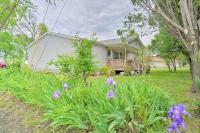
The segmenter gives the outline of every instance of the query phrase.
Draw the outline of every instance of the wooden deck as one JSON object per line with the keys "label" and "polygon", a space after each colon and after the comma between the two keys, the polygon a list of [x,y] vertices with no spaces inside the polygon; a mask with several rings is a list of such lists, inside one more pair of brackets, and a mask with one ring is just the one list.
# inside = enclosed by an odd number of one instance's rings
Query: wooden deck
{"label": "wooden deck", "polygon": [[142,67],[140,63],[137,61],[126,61],[123,59],[108,59],[107,62],[107,66],[113,67],[116,71],[124,71],[125,69],[125,67],[131,67],[132,71],[139,72],[143,71],[142,70]]}

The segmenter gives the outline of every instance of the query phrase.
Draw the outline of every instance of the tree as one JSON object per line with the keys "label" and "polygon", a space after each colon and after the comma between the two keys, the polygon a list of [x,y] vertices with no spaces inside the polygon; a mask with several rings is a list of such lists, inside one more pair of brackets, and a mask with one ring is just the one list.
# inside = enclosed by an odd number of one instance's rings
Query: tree
{"label": "tree", "polygon": [[24,1],[18,0],[0,0],[0,27],[0,31],[2,31],[4,29],[8,28],[8,27],[16,25],[16,22],[24,16],[27,10],[28,9],[32,7],[32,4],[30,0],[22,0]]}
{"label": "tree", "polygon": [[[32,4],[31,0],[0,0],[0,31],[1,31],[8,28],[9,27],[15,26],[17,22],[18,21],[22,19],[25,15],[28,10],[34,8],[33,4]],[[47,3],[52,4],[57,4],[55,3],[59,0],[45,0]]]}
{"label": "tree", "polygon": [[181,43],[177,39],[173,37],[163,29],[161,29],[159,33],[155,37],[152,41],[151,45],[149,46],[152,51],[156,54],[160,55],[165,61],[168,67],[169,71],[171,71],[170,65],[172,62],[173,66],[175,72],[176,70],[176,61],[184,49],[182,47]]}
{"label": "tree", "polygon": [[44,24],[46,23],[40,23],[38,27],[39,31],[38,29],[38,35],[39,37],[46,33],[47,31],[48,33],[48,27]]}
{"label": "tree", "polygon": [[81,39],[80,40],[78,36],[77,36],[73,42],[73,45],[75,49],[75,53],[77,65],[78,70],[77,71],[80,75],[83,80],[83,84],[84,83],[86,87],[88,84],[87,80],[91,73],[92,72],[93,72],[95,65],[94,65],[95,63],[93,59],[92,50],[93,45],[96,44],[96,38],[95,38],[91,40],[87,39],[88,38]]}
{"label": "tree", "polygon": [[142,69],[142,73],[145,74],[149,73],[150,71],[150,60],[151,52],[148,47],[142,47],[138,49],[138,54],[137,52],[138,56],[138,61],[140,65],[141,63]]}
{"label": "tree", "polygon": [[12,55],[12,53],[15,48],[12,41],[13,41],[13,37],[10,33],[6,32],[0,32],[0,53],[3,53],[4,60],[6,60],[6,58],[10,55]]}
{"label": "tree", "polygon": [[21,62],[25,60],[25,54],[26,54],[25,50],[25,46],[26,46],[28,42],[27,43],[27,38],[25,36],[19,35],[12,35],[11,33],[5,32],[0,32],[0,53],[2,53],[5,61],[9,63],[11,63],[15,60],[17,60]]}
{"label": "tree", "polygon": [[34,10],[29,10],[31,11],[28,11],[24,17],[23,19],[18,22],[15,29],[18,33],[26,35],[29,35],[32,40],[35,40],[36,38],[36,36],[38,32],[38,25],[36,21],[36,16],[35,18]]}
{"label": "tree", "polygon": [[[186,51],[188,52],[191,59],[192,72],[192,76],[193,82],[191,89],[192,89],[192,92],[196,92],[197,88],[197,80],[200,79],[200,26],[200,1],[198,0],[132,0],[133,5],[135,5],[141,7],[144,11],[145,9],[146,13],[144,17],[139,17],[142,18],[146,18],[144,19],[140,19],[141,21],[146,20],[151,20],[152,16],[159,23],[155,23],[153,24],[158,24],[160,26],[162,25],[168,32],[179,40],[180,40],[181,44]],[[133,16],[138,16],[140,14],[136,14]],[[134,21],[128,21],[131,23]],[[134,17],[129,18],[134,19]],[[145,19],[148,17],[150,19]]]}

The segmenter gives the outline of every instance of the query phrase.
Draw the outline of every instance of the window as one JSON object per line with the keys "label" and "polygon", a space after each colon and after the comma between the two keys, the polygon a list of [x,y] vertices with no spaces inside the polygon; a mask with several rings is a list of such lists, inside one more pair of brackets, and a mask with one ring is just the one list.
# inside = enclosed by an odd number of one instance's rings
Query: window
{"label": "window", "polygon": [[119,58],[122,59],[124,58],[124,56],[122,52],[119,52]]}
{"label": "window", "polygon": [[113,52],[113,59],[124,59],[124,54],[125,53],[121,52],[116,51],[118,52]]}
{"label": "window", "polygon": [[119,53],[117,52],[113,52],[113,59],[119,59]]}
{"label": "window", "polygon": [[111,50],[109,48],[107,52],[107,57],[111,57]]}

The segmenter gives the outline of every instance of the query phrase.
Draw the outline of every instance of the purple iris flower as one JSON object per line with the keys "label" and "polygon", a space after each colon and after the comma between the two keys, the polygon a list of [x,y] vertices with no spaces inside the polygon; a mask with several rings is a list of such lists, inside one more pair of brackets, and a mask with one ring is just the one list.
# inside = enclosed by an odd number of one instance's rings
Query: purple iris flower
{"label": "purple iris flower", "polygon": [[111,85],[115,82],[114,81],[112,77],[108,77],[106,83]]}
{"label": "purple iris flower", "polygon": [[109,90],[107,94],[108,99],[110,99],[116,96],[115,95],[115,94],[113,90]]}
{"label": "purple iris flower", "polygon": [[181,103],[175,106],[171,107],[168,113],[168,118],[171,119],[171,124],[168,130],[169,133],[173,132],[180,133],[179,128],[180,127],[186,131],[186,126],[184,120],[184,115],[188,115],[186,116],[191,117],[191,115],[186,111],[186,107],[182,104]]}
{"label": "purple iris flower", "polygon": [[66,83],[63,84],[63,89],[66,90],[69,88],[69,85]]}
{"label": "purple iris flower", "polygon": [[172,118],[174,110],[174,106],[170,108],[170,111],[168,111],[168,118]]}
{"label": "purple iris flower", "polygon": [[60,90],[56,90],[52,95],[52,96],[54,99],[58,99],[60,96],[60,92],[61,94]]}
{"label": "purple iris flower", "polygon": [[180,112],[180,113],[184,115],[189,115],[187,116],[191,118],[191,114],[189,114],[186,110],[186,108],[183,104],[179,103],[176,107],[176,110]]}
{"label": "purple iris flower", "polygon": [[117,87],[116,83],[113,79],[112,77],[108,77],[106,83],[110,85],[113,85],[114,89]]}
{"label": "purple iris flower", "polygon": [[168,133],[172,133],[170,132],[174,131],[178,133],[180,133],[178,126],[176,122],[172,122],[169,128],[168,129]]}

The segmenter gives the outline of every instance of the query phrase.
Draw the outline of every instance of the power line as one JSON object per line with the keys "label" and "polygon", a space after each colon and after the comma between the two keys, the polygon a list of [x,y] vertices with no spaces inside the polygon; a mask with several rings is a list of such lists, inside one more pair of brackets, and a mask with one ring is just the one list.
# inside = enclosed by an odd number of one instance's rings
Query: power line
{"label": "power line", "polygon": [[[45,12],[42,23],[46,22],[45,21],[46,15],[47,15],[50,3],[51,2],[48,2]],[[37,46],[37,44],[34,49],[33,53],[31,57],[31,61],[30,62],[32,63],[34,57],[36,52]],[[35,38],[34,37],[34,39],[35,39]]]}
{"label": "power line", "polygon": [[43,18],[43,21],[42,21],[44,24],[45,20],[49,7],[50,3],[49,1],[46,9],[45,14]]}
{"label": "power line", "polygon": [[[64,4],[59,13],[59,15],[58,15],[54,24],[51,31],[53,31],[56,26],[61,15],[63,11],[63,10],[65,7],[67,3],[67,0],[66,0]],[[36,69],[44,53],[46,49],[46,45],[47,45],[50,38],[51,37],[48,37],[45,43],[44,48],[42,51],[41,55],[40,55],[38,60],[35,66],[35,70]]]}

